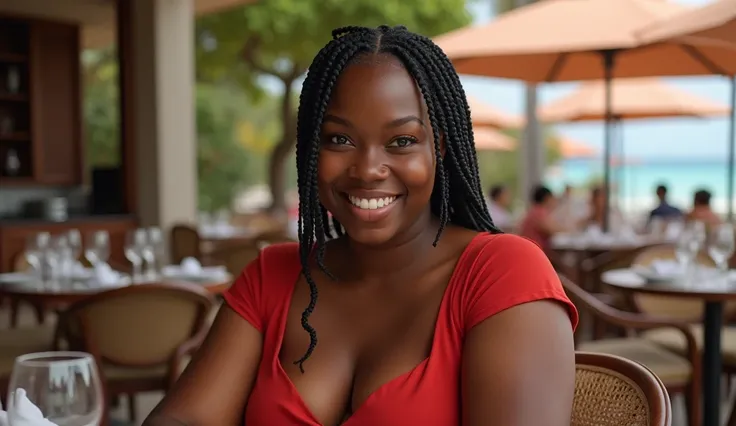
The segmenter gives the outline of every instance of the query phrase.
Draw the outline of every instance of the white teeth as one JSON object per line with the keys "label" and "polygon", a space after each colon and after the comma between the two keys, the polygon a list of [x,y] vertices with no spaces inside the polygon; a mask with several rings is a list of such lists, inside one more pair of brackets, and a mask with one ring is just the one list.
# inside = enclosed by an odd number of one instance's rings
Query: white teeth
{"label": "white teeth", "polygon": [[387,206],[392,203],[396,200],[396,196],[387,197],[381,198],[374,198],[368,199],[349,196],[350,202],[355,206],[361,209],[373,210]]}

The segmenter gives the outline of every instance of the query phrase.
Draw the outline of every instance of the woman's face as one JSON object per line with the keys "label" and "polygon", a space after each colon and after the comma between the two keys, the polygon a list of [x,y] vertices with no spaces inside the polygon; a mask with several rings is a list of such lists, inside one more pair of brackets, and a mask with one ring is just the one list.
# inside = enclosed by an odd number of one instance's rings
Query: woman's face
{"label": "woman's face", "polygon": [[318,177],[320,201],[342,224],[353,241],[368,245],[379,245],[390,241],[396,236],[419,222],[422,217],[430,218],[429,203],[435,179],[435,161],[433,137],[425,106],[416,83],[397,59],[386,55],[363,57],[346,68],[338,80],[324,118],[321,134]]}

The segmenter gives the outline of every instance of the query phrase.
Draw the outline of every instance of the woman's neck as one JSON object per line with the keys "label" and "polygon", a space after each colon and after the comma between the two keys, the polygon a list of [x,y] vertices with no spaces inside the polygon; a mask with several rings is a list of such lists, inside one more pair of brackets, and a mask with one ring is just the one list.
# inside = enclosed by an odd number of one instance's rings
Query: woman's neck
{"label": "woman's neck", "polygon": [[429,213],[425,218],[420,219],[415,225],[398,235],[392,240],[381,246],[368,246],[357,243],[347,238],[344,247],[342,258],[344,263],[344,279],[368,280],[379,279],[388,275],[394,275],[401,271],[410,271],[414,265],[426,264],[428,260],[428,252],[435,249],[433,243],[439,228],[439,221]]}

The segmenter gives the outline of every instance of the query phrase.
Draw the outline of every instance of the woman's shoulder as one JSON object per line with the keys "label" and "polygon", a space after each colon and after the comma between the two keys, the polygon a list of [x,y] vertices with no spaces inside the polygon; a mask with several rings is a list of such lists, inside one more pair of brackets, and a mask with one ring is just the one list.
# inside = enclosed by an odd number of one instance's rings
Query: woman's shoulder
{"label": "woman's shoulder", "polygon": [[456,267],[456,275],[459,294],[456,308],[461,312],[466,329],[495,314],[517,305],[540,300],[553,300],[562,303],[567,309],[573,324],[577,324],[577,312],[565,294],[556,271],[542,249],[534,242],[518,235],[482,233],[474,237],[462,255]]}
{"label": "woman's shoulder", "polygon": [[280,243],[267,246],[262,250],[257,258],[248,264],[223,296],[230,307],[261,331],[268,319],[269,314],[274,311],[275,306],[289,296],[291,290],[295,284],[301,271],[299,248],[298,243]]}

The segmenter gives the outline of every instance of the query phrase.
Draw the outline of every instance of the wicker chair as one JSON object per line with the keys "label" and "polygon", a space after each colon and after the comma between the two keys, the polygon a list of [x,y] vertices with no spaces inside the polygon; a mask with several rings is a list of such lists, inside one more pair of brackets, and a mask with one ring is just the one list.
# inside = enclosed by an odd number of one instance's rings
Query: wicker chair
{"label": "wicker chair", "polygon": [[193,227],[186,225],[180,224],[172,227],[170,237],[170,245],[169,250],[171,263],[178,264],[185,258],[191,257],[202,261],[201,239],[197,230]]}
{"label": "wicker chair", "polygon": [[190,284],[151,284],[132,286],[101,292],[70,306],[59,318],[57,337],[62,338],[68,344],[69,349],[86,351],[93,355],[101,369],[105,394],[109,397],[129,395],[131,421],[134,415],[134,395],[139,392],[167,390],[172,386],[193,352],[199,347],[207,332],[206,319],[213,306],[211,298],[207,292],[199,286]]}
{"label": "wicker chair", "polygon": [[659,377],[670,394],[681,394],[685,395],[689,426],[700,425],[700,383],[701,379],[700,358],[695,338],[691,332],[689,324],[668,319],[664,320],[645,315],[621,311],[605,304],[565,277],[559,276],[566,291],[578,304],[581,309],[586,309],[601,320],[626,329],[641,330],[668,328],[681,335],[681,339],[686,343],[686,351],[682,354],[677,354],[647,339],[639,337],[609,338],[581,343],[577,346],[578,350],[617,356],[639,363],[650,369]]}
{"label": "wicker chair", "polygon": [[672,418],[671,402],[662,381],[650,370],[641,364],[613,355],[594,353],[576,352],[576,383],[571,422],[571,426],[670,426]]}

